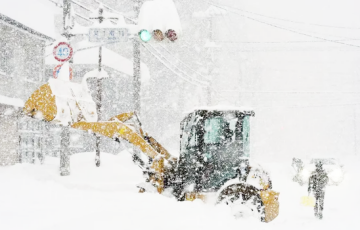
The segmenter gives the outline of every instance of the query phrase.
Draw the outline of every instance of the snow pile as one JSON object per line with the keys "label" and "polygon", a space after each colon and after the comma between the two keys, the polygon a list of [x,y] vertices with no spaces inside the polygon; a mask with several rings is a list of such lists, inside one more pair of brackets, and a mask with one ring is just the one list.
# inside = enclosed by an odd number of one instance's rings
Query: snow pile
{"label": "snow pile", "polygon": [[170,29],[175,30],[178,36],[182,34],[182,29],[178,12],[172,0],[156,0],[152,1],[148,1],[143,4],[140,11],[138,23],[139,29],[145,29],[151,31],[158,29],[164,32],[168,31]]}
{"label": "snow pile", "polygon": [[46,157],[43,165],[20,164],[10,167],[0,167],[0,176],[1,192],[0,201],[1,225],[2,229],[45,229],[64,229],[71,230],[85,229],[89,230],[96,229],[140,229],[155,230],[182,229],[264,229],[268,230],[291,229],[295,230],[342,229],[354,229],[357,224],[357,208],[360,204],[360,197],[356,195],[360,188],[360,184],[355,182],[360,175],[359,167],[360,158],[348,159],[345,163],[348,171],[343,184],[326,188],[324,218],[320,221],[314,217],[313,208],[301,206],[301,197],[307,195],[307,189],[291,181],[291,165],[278,159],[265,163],[259,163],[271,173],[274,189],[280,193],[280,214],[275,220],[269,223],[260,223],[252,217],[235,219],[232,215],[229,207],[220,205],[216,206],[207,204],[197,200],[193,202],[177,202],[175,199],[152,193],[139,193],[135,185],[143,180],[141,170],[132,162],[131,153],[124,151],[117,155],[101,154],[102,165],[98,168],[94,164],[95,153],[79,153],[71,156],[71,175],[66,177],[59,176],[59,158]]}
{"label": "snow pile", "polygon": [[[68,76],[69,72],[62,68],[60,71],[58,79],[49,78],[49,84],[56,101],[57,110],[57,114],[55,118],[54,117],[54,122],[65,125],[76,122],[82,120],[90,122],[94,122],[98,119],[96,111],[96,105],[91,96],[85,81],[83,84],[74,83],[70,82]],[[65,63],[63,67],[65,67]]]}

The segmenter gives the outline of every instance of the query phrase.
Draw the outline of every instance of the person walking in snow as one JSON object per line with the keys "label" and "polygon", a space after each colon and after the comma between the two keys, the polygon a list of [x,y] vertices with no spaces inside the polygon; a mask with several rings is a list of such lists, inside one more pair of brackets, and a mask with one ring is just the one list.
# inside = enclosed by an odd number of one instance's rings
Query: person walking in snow
{"label": "person walking in snow", "polygon": [[323,216],[322,212],[324,207],[324,204],[325,188],[329,180],[329,179],[325,171],[322,167],[322,163],[323,162],[319,161],[316,164],[316,170],[312,173],[310,179],[309,177],[309,181],[308,190],[309,196],[312,191],[314,195],[316,200],[315,207],[314,206],[315,216],[321,220]]}

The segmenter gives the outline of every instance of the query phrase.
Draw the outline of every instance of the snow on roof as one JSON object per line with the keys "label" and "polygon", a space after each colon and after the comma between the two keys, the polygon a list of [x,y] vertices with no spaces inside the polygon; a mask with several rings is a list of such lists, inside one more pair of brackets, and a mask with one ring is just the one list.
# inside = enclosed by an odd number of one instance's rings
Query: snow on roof
{"label": "snow on roof", "polygon": [[194,12],[193,15],[194,18],[205,18],[217,16],[226,15],[227,13],[227,11],[225,10],[212,5],[205,11]]}
{"label": "snow on roof", "polygon": [[109,76],[107,72],[103,70],[102,69],[99,73],[99,70],[97,69],[95,69],[91,71],[86,73],[83,78],[82,82],[86,81],[87,78],[108,78]]}
{"label": "snow on roof", "polygon": [[23,107],[25,103],[24,102],[24,101],[18,98],[12,98],[0,95],[0,104],[2,104],[14,106],[19,107]]}
{"label": "snow on roof", "polygon": [[[95,46],[98,44],[88,42],[84,41],[78,44],[74,45],[75,50],[73,58],[73,64],[85,64],[98,65],[99,59],[99,47]],[[117,53],[114,52],[104,47],[102,49],[102,64],[115,70],[121,72],[130,76],[133,76],[133,64],[132,60],[126,58]],[[55,47],[59,42],[54,42],[54,44],[46,48],[46,56],[45,63],[48,65],[56,65],[60,63],[54,59],[52,54],[54,45]],[[150,78],[150,73],[148,68],[146,64],[141,63],[141,78],[142,82],[147,82]],[[84,47],[93,47],[86,49]]]}
{"label": "snow on roof", "polygon": [[47,5],[45,0],[0,0],[0,13],[15,20],[28,27],[49,37],[55,38],[54,12],[51,8]]}
{"label": "snow on roof", "polygon": [[175,30],[178,35],[182,35],[182,29],[179,16],[175,5],[172,0],[156,0],[144,2],[140,10],[138,25],[140,29],[145,29],[149,31],[152,31],[159,28],[163,32],[171,29]]}
{"label": "snow on roof", "polygon": [[215,106],[204,106],[196,107],[191,110],[184,112],[187,114],[191,113],[198,110],[216,111],[239,111],[248,112],[252,112],[254,111],[253,108],[247,107],[239,107],[228,105],[217,105]]}

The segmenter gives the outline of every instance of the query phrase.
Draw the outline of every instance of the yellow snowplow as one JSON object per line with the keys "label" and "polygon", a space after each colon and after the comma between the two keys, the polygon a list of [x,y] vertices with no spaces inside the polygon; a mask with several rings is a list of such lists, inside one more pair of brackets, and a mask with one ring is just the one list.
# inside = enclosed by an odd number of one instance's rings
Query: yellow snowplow
{"label": "yellow snowplow", "polygon": [[24,107],[24,113],[29,116],[53,123],[69,126],[73,128],[92,132],[112,139],[116,141],[125,140],[138,147],[147,159],[142,167],[146,180],[140,187],[141,192],[150,191],[154,188],[160,194],[167,191],[173,194],[179,201],[199,199],[218,204],[227,204],[237,211],[236,215],[242,215],[245,211],[254,214],[261,222],[271,222],[279,213],[278,193],[272,190],[272,185],[269,175],[259,166],[249,164],[250,150],[250,120],[254,115],[253,110],[241,109],[216,109],[204,108],[195,110],[187,115],[181,123],[180,157],[176,160],[160,143],[143,131],[140,121],[134,112],[124,113],[114,117],[107,121],[97,121],[96,107],[91,97],[86,85],[68,82],[57,79],[50,79],[48,83],[42,86],[31,95]]}

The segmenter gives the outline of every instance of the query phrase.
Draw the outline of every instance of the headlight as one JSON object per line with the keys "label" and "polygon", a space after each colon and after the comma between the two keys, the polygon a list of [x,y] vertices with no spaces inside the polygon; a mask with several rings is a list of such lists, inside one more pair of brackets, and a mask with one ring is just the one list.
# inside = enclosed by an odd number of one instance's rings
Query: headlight
{"label": "headlight", "polygon": [[301,174],[301,178],[303,182],[307,182],[309,179],[311,175],[311,170],[307,169],[309,168],[305,168],[301,171],[300,176]]}
{"label": "headlight", "polygon": [[342,181],[343,175],[342,171],[340,170],[342,169],[336,169],[334,170],[328,175],[330,180],[337,183]]}

